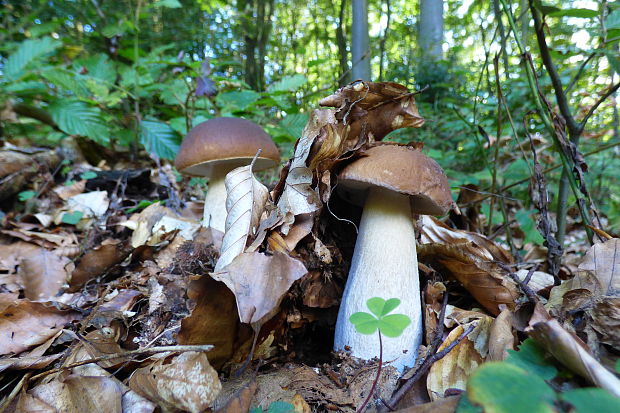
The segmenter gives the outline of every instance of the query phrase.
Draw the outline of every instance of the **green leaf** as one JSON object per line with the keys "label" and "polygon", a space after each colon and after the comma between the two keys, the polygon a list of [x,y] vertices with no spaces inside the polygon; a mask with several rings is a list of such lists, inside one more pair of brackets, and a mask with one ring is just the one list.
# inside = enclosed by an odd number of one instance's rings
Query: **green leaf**
{"label": "green leaf", "polygon": [[260,96],[257,92],[249,90],[241,90],[239,91],[232,91],[221,93],[216,97],[216,101],[219,106],[223,108],[226,108],[232,112],[240,110],[244,110],[258,100]]}
{"label": "green leaf", "polygon": [[107,55],[102,53],[82,59],[75,62],[87,69],[87,76],[97,80],[101,80],[108,85],[112,85],[115,82],[117,75],[115,64],[111,61]]}
{"label": "green leaf", "polygon": [[180,0],[159,0],[153,5],[156,7],[178,8],[182,8],[182,4],[178,1]]}
{"label": "green leaf", "polygon": [[282,79],[272,84],[267,88],[267,92],[271,93],[280,92],[293,92],[299,89],[303,85],[307,82],[307,78],[301,74],[294,74],[296,75],[282,77]]}
{"label": "green leaf", "polygon": [[91,171],[87,171],[80,174],[80,178],[84,180],[89,180],[97,177],[97,175],[95,172]]}
{"label": "green leaf", "polygon": [[571,404],[575,408],[574,413],[587,413],[591,412],[602,413],[615,413],[620,412],[620,398],[614,396],[607,391],[600,388],[581,388],[579,389],[573,389],[560,394],[560,397],[565,401]]}
{"label": "green leaf", "polygon": [[528,211],[521,209],[515,213],[515,217],[518,223],[525,236],[524,243],[533,243],[541,246],[544,241],[543,237],[538,231],[536,227],[536,223],[534,219],[532,219],[531,214],[535,213],[535,210],[530,210]]}
{"label": "green leaf", "polygon": [[460,398],[456,409],[456,413],[483,413],[483,409],[479,406],[472,404],[468,397],[467,392],[464,392]]}
{"label": "green leaf", "polygon": [[617,373],[620,373],[620,359],[617,359],[615,365],[615,369]]}
{"label": "green leaf", "polygon": [[294,139],[298,139],[301,135],[304,128],[308,121],[308,115],[304,113],[296,113],[292,114],[288,114],[278,125],[283,129]]}
{"label": "green leaf", "polygon": [[362,334],[369,335],[375,333],[379,327],[378,320],[372,315],[368,313],[364,312],[356,312],[349,317],[349,321],[353,324],[358,332]]}
{"label": "green leaf", "polygon": [[75,101],[63,101],[59,100],[50,106],[49,110],[54,120],[61,130],[70,135],[74,134],[88,137],[98,143],[104,145],[108,144],[110,137],[107,123],[103,118],[98,108],[90,107],[85,102]]}
{"label": "green leaf", "polygon": [[558,17],[562,17],[566,16],[566,17],[589,18],[596,18],[600,13],[596,10],[587,9],[583,8],[573,8],[571,9],[564,9],[550,12],[547,16]]}
{"label": "green leaf", "polygon": [[84,98],[90,95],[88,88],[83,80],[75,74],[63,69],[52,68],[52,69],[46,71],[41,74],[44,78],[61,90],[72,92],[77,97]]}
{"label": "green leaf", "polygon": [[25,95],[42,93],[46,93],[47,89],[46,85],[42,82],[36,81],[26,81],[22,82],[14,82],[6,86],[5,91],[9,93],[14,93],[20,95]]}
{"label": "green leaf", "polygon": [[378,297],[374,297],[367,300],[367,307],[373,314],[379,318],[383,315],[384,315],[382,312],[386,302],[383,298]]}
{"label": "green leaf", "polygon": [[26,201],[32,198],[36,195],[36,192],[34,191],[29,190],[27,191],[23,191],[18,194],[18,200],[22,202]]}
{"label": "green leaf", "polygon": [[12,80],[19,78],[27,65],[40,57],[49,53],[61,46],[61,42],[50,37],[43,37],[45,38],[28,40],[21,43],[17,50],[9,56],[3,69],[5,77]]}
{"label": "green leaf", "polygon": [[379,321],[379,329],[382,334],[388,337],[392,338],[397,337],[401,335],[405,328],[411,324],[411,319],[407,316],[403,314],[392,314],[382,317]]}
{"label": "green leaf", "polygon": [[508,356],[505,361],[505,362],[521,368],[538,376],[546,380],[550,380],[557,376],[558,372],[557,368],[553,364],[553,358],[541,347],[532,339],[528,338],[520,345],[518,351],[512,350],[508,350]]}
{"label": "green leaf", "polygon": [[83,215],[83,212],[79,211],[76,211],[72,212],[68,212],[63,214],[60,222],[71,225],[76,225],[81,219]]}
{"label": "green leaf", "polygon": [[289,403],[281,401],[275,401],[270,404],[267,410],[267,413],[295,413],[295,410],[293,405]]}
{"label": "green leaf", "polygon": [[605,24],[607,30],[609,30],[620,29],[620,7],[609,14],[606,19]]}
{"label": "green leaf", "polygon": [[617,55],[617,51],[613,50],[603,50],[603,52],[608,60],[609,64],[614,70],[617,74],[620,74],[620,59],[618,59]]}
{"label": "green leaf", "polygon": [[471,375],[467,385],[467,391],[470,401],[483,406],[485,413],[550,413],[554,412],[553,404],[556,399],[555,393],[541,377],[508,363],[496,362],[490,362],[484,364]]}
{"label": "green leaf", "polygon": [[161,158],[170,159],[174,159],[178,150],[180,145],[180,141],[179,137],[169,125],[163,122],[146,120],[141,122],[140,135],[140,141],[148,152],[156,155]]}
{"label": "green leaf", "polygon": [[58,20],[54,20],[46,23],[35,24],[28,29],[32,38],[37,38],[45,34],[51,33],[58,27],[60,22]]}

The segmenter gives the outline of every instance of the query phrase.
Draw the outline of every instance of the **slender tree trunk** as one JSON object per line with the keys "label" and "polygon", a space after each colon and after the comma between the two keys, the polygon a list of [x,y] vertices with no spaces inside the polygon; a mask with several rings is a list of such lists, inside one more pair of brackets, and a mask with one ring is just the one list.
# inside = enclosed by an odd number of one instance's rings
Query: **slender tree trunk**
{"label": "slender tree trunk", "polygon": [[338,23],[336,29],[336,42],[339,53],[339,86],[347,85],[350,81],[349,66],[349,54],[347,48],[347,43],[345,31],[346,27],[345,21],[347,0],[341,0],[340,5]]}
{"label": "slender tree trunk", "polygon": [[272,25],[271,20],[274,10],[274,0],[238,0],[237,5],[237,9],[240,14],[241,28],[244,41],[244,78],[246,82],[252,89],[259,90],[264,89],[265,82],[264,69],[266,58],[266,50],[271,32]]}
{"label": "slender tree trunk", "polygon": [[383,81],[384,68],[384,64],[386,44],[387,39],[390,27],[391,13],[391,4],[390,0],[385,0],[386,6],[386,27],[382,36],[380,44],[380,50],[379,77],[379,81]]}
{"label": "slender tree trunk", "polygon": [[353,79],[371,80],[370,59],[368,23],[368,5],[367,0],[352,0],[352,41],[351,45],[352,59],[352,75]]}
{"label": "slender tree trunk", "polygon": [[418,41],[421,55],[425,59],[436,61],[443,59],[443,0],[420,0],[419,30]]}

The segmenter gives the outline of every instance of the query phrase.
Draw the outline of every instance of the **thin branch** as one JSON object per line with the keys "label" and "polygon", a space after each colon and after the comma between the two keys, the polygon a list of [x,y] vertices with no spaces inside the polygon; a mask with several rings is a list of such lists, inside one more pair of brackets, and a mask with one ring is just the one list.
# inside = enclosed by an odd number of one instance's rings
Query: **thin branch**
{"label": "thin branch", "polygon": [[569,131],[573,132],[578,130],[578,126],[572,115],[564,89],[561,80],[551,56],[547,43],[544,31],[544,24],[538,11],[534,5],[532,0],[530,0],[530,8],[533,18],[536,37],[539,47],[541,58],[551,80],[559,109],[566,122]]}
{"label": "thin branch", "polygon": [[595,103],[590,109],[578,126],[579,134],[581,134],[585,128],[586,124],[589,119],[600,105],[610,96],[617,90],[620,88],[620,83],[617,83],[606,91]]}

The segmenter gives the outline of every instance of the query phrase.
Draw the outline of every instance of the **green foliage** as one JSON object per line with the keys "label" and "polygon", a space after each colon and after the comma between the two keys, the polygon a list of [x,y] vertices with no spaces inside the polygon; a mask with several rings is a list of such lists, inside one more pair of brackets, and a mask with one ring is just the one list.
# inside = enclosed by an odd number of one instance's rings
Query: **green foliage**
{"label": "green foliage", "polygon": [[359,333],[368,335],[375,333],[378,329],[384,336],[393,338],[401,335],[404,330],[411,322],[408,316],[401,314],[388,314],[400,305],[400,300],[396,298],[392,298],[387,300],[377,297],[373,297],[367,301],[367,306],[372,314],[364,312],[357,312],[351,315],[349,319]]}
{"label": "green foliage", "polygon": [[83,216],[83,212],[79,211],[75,211],[73,212],[67,212],[62,215],[61,222],[67,224],[71,225],[75,225],[80,221]]}
{"label": "green foliage", "polygon": [[60,47],[62,43],[49,37],[45,37],[40,39],[36,39],[26,40],[20,44],[17,50],[9,56],[3,69],[6,77],[11,80],[17,80],[25,74],[25,70],[27,66],[46,54],[50,53]]}
{"label": "green foliage", "polygon": [[555,393],[541,377],[511,364],[498,362],[490,362],[484,364],[468,379],[467,392],[470,401],[483,406],[486,412],[539,413],[553,412],[553,404],[555,400]]}
{"label": "green foliage", "polygon": [[564,409],[564,405],[559,404],[560,399],[568,405],[571,412],[620,412],[620,398],[615,397],[605,390],[597,388],[574,389],[557,394],[547,382],[559,375],[553,359],[531,339],[527,339],[521,345],[518,351],[509,351],[509,357],[503,362],[490,362],[482,365],[468,378],[466,395],[462,397],[457,408],[458,413],[488,412],[495,413],[525,413],[569,411]]}
{"label": "green foliage", "polygon": [[179,148],[180,144],[180,140],[178,136],[168,124],[161,122],[147,120],[140,123],[141,127],[140,140],[146,150],[150,153],[166,159],[174,159]]}
{"label": "green foliage", "polygon": [[18,194],[18,200],[22,202],[24,202],[32,198],[36,195],[36,192],[35,191],[27,190],[28,191],[23,191]]}
{"label": "green foliage", "polygon": [[264,410],[259,407],[254,407],[250,409],[250,413],[294,413],[295,411],[294,406],[289,403],[281,401],[275,401],[269,405],[268,409]]}
{"label": "green foliage", "polygon": [[109,143],[110,137],[108,126],[99,109],[88,105],[80,101],[64,101],[58,100],[48,108],[53,119],[61,130],[68,134],[86,136],[103,145]]}

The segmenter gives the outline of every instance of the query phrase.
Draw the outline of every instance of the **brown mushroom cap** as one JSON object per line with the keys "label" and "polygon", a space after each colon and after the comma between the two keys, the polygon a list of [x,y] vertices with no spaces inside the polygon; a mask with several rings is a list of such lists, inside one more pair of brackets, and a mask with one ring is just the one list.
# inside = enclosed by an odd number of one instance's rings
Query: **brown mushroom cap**
{"label": "brown mushroom cap", "polygon": [[387,144],[375,146],[365,151],[365,156],[354,161],[343,169],[338,176],[338,186],[348,201],[360,205],[364,203],[367,188],[374,187],[383,188],[411,196],[412,200],[411,205],[414,213],[429,215],[443,215],[450,209],[453,203],[447,178],[441,167],[432,159],[423,154],[420,150],[408,146]]}
{"label": "brown mushroom cap", "polygon": [[192,128],[183,141],[175,160],[175,166],[179,172],[189,175],[210,177],[214,167],[228,165],[231,169],[240,166],[249,165],[259,149],[263,149],[254,165],[253,170],[262,170],[276,166],[280,160],[279,151],[269,135],[258,125],[246,119],[221,117],[208,120]]}

